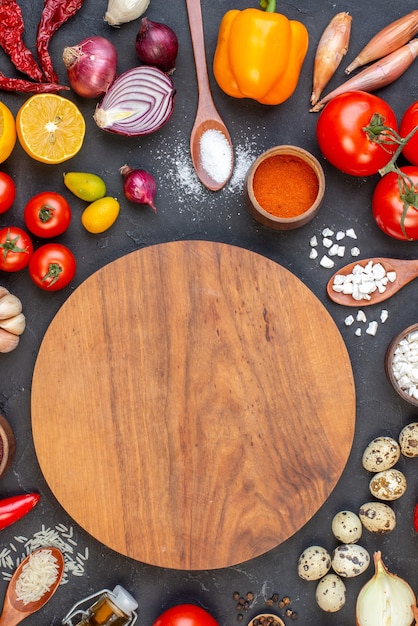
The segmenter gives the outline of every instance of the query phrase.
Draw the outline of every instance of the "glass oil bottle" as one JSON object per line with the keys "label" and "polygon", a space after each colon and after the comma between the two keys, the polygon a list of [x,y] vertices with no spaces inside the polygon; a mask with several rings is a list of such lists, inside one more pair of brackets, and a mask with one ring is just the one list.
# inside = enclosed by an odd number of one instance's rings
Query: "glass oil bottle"
{"label": "glass oil bottle", "polygon": [[137,615],[136,611],[138,604],[134,598],[122,587],[118,584],[113,591],[105,589],[87,597],[75,604],[66,615],[62,622],[62,626],[131,626],[137,621]]}

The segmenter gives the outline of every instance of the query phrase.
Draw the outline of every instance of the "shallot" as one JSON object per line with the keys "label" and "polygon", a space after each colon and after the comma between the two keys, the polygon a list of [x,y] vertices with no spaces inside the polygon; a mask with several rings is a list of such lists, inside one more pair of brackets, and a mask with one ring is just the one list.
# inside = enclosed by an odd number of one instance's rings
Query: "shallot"
{"label": "shallot", "polygon": [[98,126],[105,131],[127,136],[136,136],[150,134],[158,130],[168,122],[174,109],[176,90],[170,77],[158,68],[144,65],[127,70],[114,81],[96,109],[93,117]]}
{"label": "shallot", "polygon": [[386,26],[374,36],[356,57],[352,63],[346,68],[345,73],[349,74],[354,70],[360,67],[385,56],[398,49],[412,39],[418,32],[418,10],[415,10],[410,13]]}
{"label": "shallot", "polygon": [[63,53],[63,61],[66,68],[69,81],[72,88],[78,95],[88,98],[95,98],[106,93],[116,77],[117,67],[117,52],[115,47],[108,39],[98,36],[94,36],[81,41],[78,45],[65,47]]}
{"label": "shallot", "polygon": [[417,38],[364,69],[356,75],[347,80],[341,85],[329,93],[314,105],[310,110],[312,112],[317,112],[321,110],[325,104],[338,95],[353,91],[359,91],[370,92],[390,84],[400,77],[409,67],[415,59],[418,53],[418,38]]}
{"label": "shallot", "polygon": [[155,66],[170,74],[174,73],[178,49],[178,40],[176,35],[172,28],[167,25],[150,20],[145,17],[142,19],[140,28],[136,38],[135,45],[136,52],[140,60],[146,64]]}
{"label": "shallot", "polygon": [[319,41],[314,62],[313,83],[313,89],[311,97],[311,104],[315,105],[319,98],[324,88],[332,77],[340,64],[343,57],[347,52],[350,38],[352,17],[346,12],[342,12],[335,15],[325,29]]}
{"label": "shallot", "polygon": [[124,185],[123,185],[125,197],[130,201],[139,204],[148,204],[156,213],[156,208],[154,204],[154,199],[157,187],[155,180],[152,175],[143,169],[135,169],[126,164],[119,169],[124,179]]}

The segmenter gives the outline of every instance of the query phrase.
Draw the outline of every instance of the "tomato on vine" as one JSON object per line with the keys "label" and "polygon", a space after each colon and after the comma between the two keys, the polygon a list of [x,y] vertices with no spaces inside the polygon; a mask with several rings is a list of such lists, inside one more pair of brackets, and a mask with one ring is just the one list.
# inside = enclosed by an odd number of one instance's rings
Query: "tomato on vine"
{"label": "tomato on vine", "polygon": [[[406,110],[403,115],[400,126],[400,134],[403,138],[408,136],[418,125],[418,101],[411,104]],[[404,156],[412,165],[418,165],[418,129],[408,140],[402,150]]]}
{"label": "tomato on vine", "polygon": [[334,97],[322,110],[317,121],[316,134],[319,147],[324,157],[333,165],[345,173],[354,176],[367,176],[375,174],[388,163],[399,145],[391,131],[398,132],[398,126],[395,114],[391,107],[383,100],[373,94],[359,91],[353,91]]}
{"label": "tomato on vine", "polygon": [[59,243],[48,243],[39,247],[33,254],[30,260],[29,267],[29,274],[34,283],[40,288],[47,291],[57,291],[67,286],[74,278],[76,271],[76,260],[72,252],[65,246]]}
{"label": "tomato on vine", "polygon": [[396,239],[403,240],[418,240],[418,166],[410,165],[402,167],[397,171],[392,171],[384,175],[377,184],[374,190],[372,198],[372,210],[375,221],[381,230],[386,234]]}
{"label": "tomato on vine", "polygon": [[44,238],[50,238],[58,236],[64,233],[70,225],[72,215],[70,206],[66,199],[61,195],[55,192],[48,191],[39,193],[30,199],[26,205],[24,211],[24,219],[26,226],[30,232],[39,237]]}
{"label": "tomato on vine", "polygon": [[26,267],[29,263],[33,253],[33,245],[29,234],[21,228],[12,226],[0,229],[0,270],[8,272],[13,272],[18,271]]}
{"label": "tomato on vine", "polygon": [[0,214],[5,212],[11,208],[15,199],[16,195],[16,189],[15,184],[13,180],[8,174],[4,172],[0,172]]}

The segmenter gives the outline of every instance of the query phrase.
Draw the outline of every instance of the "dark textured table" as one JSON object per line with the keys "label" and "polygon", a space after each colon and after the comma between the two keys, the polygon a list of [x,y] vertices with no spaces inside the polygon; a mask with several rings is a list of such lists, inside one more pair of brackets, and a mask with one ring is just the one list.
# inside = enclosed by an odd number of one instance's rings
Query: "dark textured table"
{"label": "dark textured table", "polygon": [[[305,547],[318,543],[331,550],[338,544],[331,532],[331,518],[341,509],[355,510],[369,498],[368,484],[370,477],[361,466],[362,451],[372,438],[381,434],[397,437],[402,427],[417,418],[418,411],[397,397],[387,381],[382,363],[388,343],[397,332],[417,321],[416,283],[411,283],[384,305],[364,308],[368,321],[345,326],[344,318],[362,307],[349,310],[329,302],[324,287],[332,271],[320,267],[322,232],[327,227],[335,233],[353,229],[358,239],[345,238],[346,252],[336,265],[351,262],[350,247],[357,246],[362,256],[417,257],[418,243],[400,242],[385,236],[375,225],[369,203],[378,177],[362,178],[348,177],[327,164],[319,153],[315,138],[316,114],[308,113],[314,54],[321,33],[335,13],[348,10],[353,18],[351,42],[346,65],[381,27],[416,8],[414,2],[407,0],[400,7],[386,0],[369,3],[330,1],[279,4],[279,10],[290,18],[302,20],[310,33],[310,46],[295,94],[279,107],[266,107],[249,100],[234,100],[221,92],[214,81],[211,67],[219,24],[226,9],[246,9],[248,2],[203,1],[202,6],[209,71],[215,102],[229,129],[235,146],[236,166],[233,178],[221,192],[213,193],[201,187],[193,173],[189,155],[189,138],[197,102],[195,72],[185,3],[151,0],[147,17],[170,24],[179,36],[180,49],[173,79],[178,92],[173,118],[160,132],[145,138],[124,138],[101,132],[92,119],[96,103],[65,92],[81,108],[87,123],[87,135],[81,152],[69,163],[53,167],[33,162],[17,145],[11,157],[1,167],[15,178],[18,193],[13,209],[0,217],[0,226],[23,225],[23,207],[30,196],[48,188],[62,193],[71,200],[74,216],[69,230],[59,239],[73,250],[79,264],[76,279],[69,288],[51,295],[36,289],[26,272],[0,276],[0,283],[21,298],[28,324],[17,350],[0,358],[0,411],[12,425],[17,444],[13,466],[0,482],[0,497],[28,491],[40,491],[41,503],[27,517],[1,532],[0,557],[0,588],[3,595],[6,588],[3,572],[10,573],[6,550],[13,561],[24,546],[16,537],[34,538],[43,528],[56,531],[81,567],[79,572],[68,572],[68,580],[42,612],[27,619],[25,623],[59,625],[65,613],[78,600],[105,587],[123,584],[139,601],[139,623],[149,626],[162,611],[178,603],[193,602],[207,609],[222,626],[235,624],[237,613],[233,592],[255,594],[250,608],[242,614],[245,623],[264,608],[271,595],[289,596],[303,626],[318,625],[352,626],[358,589],[372,576],[372,567],[359,578],[347,580],[347,604],[339,614],[324,614],[315,604],[315,584],[302,581],[297,574],[297,558]],[[323,507],[298,533],[270,552],[254,560],[227,569],[192,572],[176,571],[155,567],[123,557],[101,545],[76,525],[55,500],[39,469],[31,434],[31,378],[40,344],[51,320],[72,291],[97,269],[131,251],[157,243],[188,239],[213,240],[244,247],[276,261],[299,277],[326,306],[341,331],[349,352],[355,377],[357,400],[357,426],[352,452],[340,482]],[[246,211],[242,193],[243,175],[253,159],[263,150],[280,143],[293,143],[312,151],[322,162],[328,183],[322,209],[314,221],[297,231],[273,232],[257,224]],[[389,569],[405,578],[418,591],[417,541],[411,520],[418,487],[416,461],[401,459],[398,465],[409,479],[407,493],[393,505],[397,515],[397,529],[381,538],[364,531],[361,543],[371,554],[379,548]],[[84,8],[54,36],[50,49],[61,81],[67,81],[61,58],[64,45],[72,45],[93,34],[108,36],[119,49],[119,72],[137,64],[134,46],[139,21],[112,30],[102,19],[107,2],[86,0]],[[62,184],[63,171],[94,171],[106,180],[109,194],[121,199],[121,215],[113,227],[102,235],[91,235],[83,229],[79,217],[86,203],[73,198]],[[125,163],[150,170],[157,179],[156,214],[150,209],[129,204],[123,197],[119,168]],[[417,65],[413,65],[396,83],[380,91],[399,117],[411,102],[418,99]],[[28,45],[32,48],[42,1],[21,0]],[[375,337],[365,332],[369,321],[378,320],[382,309],[388,309],[388,321],[379,324]],[[3,93],[2,98],[15,114],[26,96]],[[310,258],[310,238],[318,236],[320,255],[316,260]],[[87,440],[77,459],[64,457],[61,463],[79,463],[90,450]],[[0,71],[12,76],[13,71],[7,59],[0,54]],[[54,394],[54,380],[45,380],[45,395]],[[329,87],[342,81],[344,62]],[[329,367],[333,368],[333,354],[329,355]],[[355,334],[356,327],[362,329],[361,337]]]}

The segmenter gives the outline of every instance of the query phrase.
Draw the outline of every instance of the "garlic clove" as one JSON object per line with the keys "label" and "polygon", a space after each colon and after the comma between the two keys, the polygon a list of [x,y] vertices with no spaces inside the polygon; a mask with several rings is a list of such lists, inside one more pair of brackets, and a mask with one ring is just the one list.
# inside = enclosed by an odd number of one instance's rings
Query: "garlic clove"
{"label": "garlic clove", "polygon": [[0,320],[8,319],[16,315],[19,315],[22,311],[22,305],[20,299],[12,294],[8,293],[0,298]]}
{"label": "garlic clove", "polygon": [[5,287],[1,286],[0,287],[0,299],[4,297],[5,296],[10,293]]}
{"label": "garlic clove", "polygon": [[26,323],[25,317],[23,313],[19,314],[5,320],[0,320],[0,328],[5,330],[15,335],[21,335],[25,329]]}
{"label": "garlic clove", "polygon": [[13,334],[5,330],[0,328],[0,353],[8,353],[14,350],[17,346],[19,342],[19,336]]}
{"label": "garlic clove", "polygon": [[123,24],[134,20],[139,17],[147,10],[150,0],[109,0],[106,12],[104,16],[104,19],[110,26],[117,27]]}

